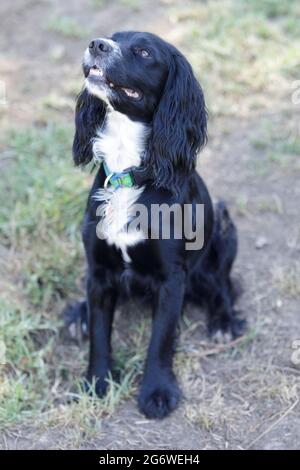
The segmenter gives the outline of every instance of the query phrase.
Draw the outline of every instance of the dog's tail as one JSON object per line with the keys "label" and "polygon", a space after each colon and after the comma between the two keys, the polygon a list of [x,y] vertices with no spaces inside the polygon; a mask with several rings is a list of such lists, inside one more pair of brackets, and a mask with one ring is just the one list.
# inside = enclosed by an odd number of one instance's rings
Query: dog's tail
{"label": "dog's tail", "polygon": [[66,307],[63,312],[63,316],[65,327],[73,339],[87,339],[88,337],[89,326],[88,323],[88,312],[86,299],[78,302],[69,304]]}

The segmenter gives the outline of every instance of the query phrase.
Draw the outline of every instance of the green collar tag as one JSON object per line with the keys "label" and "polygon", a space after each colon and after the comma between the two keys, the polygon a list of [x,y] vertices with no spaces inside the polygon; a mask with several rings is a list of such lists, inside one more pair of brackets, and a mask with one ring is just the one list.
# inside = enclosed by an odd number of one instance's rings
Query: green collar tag
{"label": "green collar tag", "polygon": [[106,177],[104,184],[105,189],[109,184],[112,186],[116,189],[124,187],[133,187],[135,183],[131,171],[117,172],[111,172],[105,162],[103,162],[103,166]]}

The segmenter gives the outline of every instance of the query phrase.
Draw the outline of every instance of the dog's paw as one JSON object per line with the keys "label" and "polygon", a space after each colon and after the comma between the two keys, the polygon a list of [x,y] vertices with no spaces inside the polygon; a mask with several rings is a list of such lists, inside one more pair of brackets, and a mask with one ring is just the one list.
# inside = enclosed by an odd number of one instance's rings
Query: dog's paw
{"label": "dog's paw", "polygon": [[214,342],[218,344],[225,344],[230,342],[243,335],[246,329],[247,325],[246,320],[237,318],[233,318],[227,325],[217,324],[216,323],[210,326],[209,333],[210,339]]}
{"label": "dog's paw", "polygon": [[141,412],[149,419],[161,419],[167,416],[178,406],[181,396],[176,380],[174,378],[168,381],[163,380],[161,383],[156,381],[156,383],[143,383],[138,400],[138,405]]}
{"label": "dog's paw", "polygon": [[247,326],[247,321],[244,319],[238,318],[234,318],[231,324],[231,330],[233,338],[234,339],[235,339],[241,336],[246,332]]}
{"label": "dog's paw", "polygon": [[211,333],[210,332],[210,337],[211,341],[217,344],[225,344],[229,343],[233,340],[232,333],[229,331],[223,331],[222,329],[218,329]]}
{"label": "dog's paw", "polygon": [[108,374],[107,374],[100,377],[89,377],[85,378],[83,385],[83,392],[90,396],[96,395],[100,398],[104,397],[106,395],[109,383],[108,382]]}
{"label": "dog's paw", "polygon": [[70,339],[81,343],[82,340],[86,340],[88,337],[88,319],[86,301],[81,301],[83,302],[79,302],[67,305],[63,312],[64,325],[64,329],[65,335]]}

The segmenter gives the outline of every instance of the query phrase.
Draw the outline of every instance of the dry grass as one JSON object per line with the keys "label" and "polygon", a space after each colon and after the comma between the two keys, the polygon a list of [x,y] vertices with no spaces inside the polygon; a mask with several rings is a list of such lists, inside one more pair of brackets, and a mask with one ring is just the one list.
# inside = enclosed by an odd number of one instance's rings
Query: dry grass
{"label": "dry grass", "polygon": [[293,297],[298,298],[300,297],[300,263],[297,261],[295,261],[291,263],[291,265],[286,267],[280,266],[275,267],[273,271],[273,278],[276,285],[282,294]]}

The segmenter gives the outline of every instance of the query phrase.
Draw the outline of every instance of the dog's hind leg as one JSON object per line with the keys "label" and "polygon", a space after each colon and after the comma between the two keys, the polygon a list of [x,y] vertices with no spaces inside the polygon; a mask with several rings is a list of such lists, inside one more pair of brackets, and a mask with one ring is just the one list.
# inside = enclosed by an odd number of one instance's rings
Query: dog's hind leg
{"label": "dog's hind leg", "polygon": [[238,245],[236,229],[230,217],[226,206],[223,202],[219,202],[216,206],[215,211],[215,216],[214,229],[210,246],[200,269],[194,273],[191,279],[192,300],[205,306],[208,311],[208,329],[210,337],[218,342],[224,342],[229,341],[243,334],[246,326],[246,321],[237,317],[237,313],[234,308],[234,304],[237,296],[237,292],[231,278],[231,272],[232,266],[237,254],[237,249]]}
{"label": "dog's hind leg", "polygon": [[238,243],[236,228],[230,217],[228,210],[223,202],[219,202],[216,206],[215,211],[215,219],[214,230],[210,250],[208,253],[207,264],[210,269],[211,285],[206,300],[209,317],[208,326],[211,337],[216,341],[227,341],[242,335],[246,325],[246,321],[238,318],[234,309],[234,305],[237,295],[231,277],[232,266],[237,255]]}
{"label": "dog's hind leg", "polygon": [[242,335],[246,326],[246,321],[237,317],[237,313],[234,308],[230,284],[230,280],[217,279],[213,290],[210,297],[207,301],[208,313],[209,317],[208,322],[208,329],[210,337],[216,342],[228,342]]}

